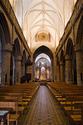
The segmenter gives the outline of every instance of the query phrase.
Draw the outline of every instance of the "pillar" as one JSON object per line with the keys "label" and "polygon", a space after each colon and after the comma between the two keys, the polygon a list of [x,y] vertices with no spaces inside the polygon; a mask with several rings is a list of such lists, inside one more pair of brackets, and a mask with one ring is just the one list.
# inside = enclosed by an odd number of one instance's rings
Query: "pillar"
{"label": "pillar", "polygon": [[35,73],[34,76],[34,80],[39,80],[39,67],[35,67],[37,68],[33,70],[35,70],[34,73]]}
{"label": "pillar", "polygon": [[7,44],[4,49],[3,52],[3,57],[2,70],[2,83],[6,85],[10,84],[10,66],[11,54],[12,48],[10,44]]}
{"label": "pillar", "polygon": [[83,85],[83,50],[76,50],[76,61],[77,75],[77,84],[79,85]]}
{"label": "pillar", "polygon": [[60,65],[58,60],[56,56],[55,61],[55,82],[59,82],[60,80]]}
{"label": "pillar", "polygon": [[60,82],[60,64],[57,64],[56,68],[57,72],[56,76],[57,74],[57,82]]}
{"label": "pillar", "polygon": [[66,81],[65,80],[64,76],[65,78],[64,70],[65,72],[64,67],[64,63],[62,62],[60,62],[60,81],[62,82]]}
{"label": "pillar", "polygon": [[21,67],[21,63],[22,57],[21,56],[17,56],[16,59],[16,84],[20,84],[21,80],[21,72],[22,74]]}
{"label": "pillar", "polygon": [[39,67],[39,81],[41,78],[41,67]]}
{"label": "pillar", "polygon": [[70,56],[68,55],[66,55],[65,60],[65,82],[68,83],[73,83],[73,79],[72,66],[72,60]]}
{"label": "pillar", "polygon": [[22,72],[21,76],[24,76],[25,74],[25,63],[23,61],[22,68]]}
{"label": "pillar", "polygon": [[31,75],[31,77],[30,81],[32,81],[32,65],[28,65],[27,68],[26,73],[29,75]]}
{"label": "pillar", "polygon": [[54,67],[55,73],[54,80],[56,83],[57,79],[57,58],[55,57]]}
{"label": "pillar", "polygon": [[55,81],[55,69],[54,71],[55,65],[55,56],[54,54],[52,59],[51,57],[51,69],[50,76],[51,74],[50,79],[50,81],[53,81],[51,82]]}

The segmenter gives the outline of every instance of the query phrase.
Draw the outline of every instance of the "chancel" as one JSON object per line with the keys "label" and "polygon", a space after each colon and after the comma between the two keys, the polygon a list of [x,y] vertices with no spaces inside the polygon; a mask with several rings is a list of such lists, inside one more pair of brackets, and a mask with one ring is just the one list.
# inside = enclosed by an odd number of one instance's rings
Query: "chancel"
{"label": "chancel", "polygon": [[83,0],[0,0],[0,125],[83,125]]}
{"label": "chancel", "polygon": [[51,60],[49,56],[43,53],[42,53],[38,55],[35,60],[35,67],[34,65],[35,70],[34,68],[35,74],[35,82],[36,80],[39,81],[46,80],[47,81],[51,81],[52,79],[51,80],[52,73],[51,75],[52,71],[51,70],[52,68],[51,64]]}

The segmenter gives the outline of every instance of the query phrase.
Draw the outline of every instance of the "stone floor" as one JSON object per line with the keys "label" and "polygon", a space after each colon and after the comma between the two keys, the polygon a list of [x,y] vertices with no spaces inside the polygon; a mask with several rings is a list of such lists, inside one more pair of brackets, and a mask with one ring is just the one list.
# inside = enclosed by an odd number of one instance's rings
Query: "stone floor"
{"label": "stone floor", "polygon": [[23,125],[69,125],[69,123],[66,117],[60,108],[57,103],[54,99],[46,86],[40,86],[40,87],[36,96],[35,95],[35,99],[34,99],[32,104],[30,108],[30,111],[29,111],[25,121],[25,124]]}

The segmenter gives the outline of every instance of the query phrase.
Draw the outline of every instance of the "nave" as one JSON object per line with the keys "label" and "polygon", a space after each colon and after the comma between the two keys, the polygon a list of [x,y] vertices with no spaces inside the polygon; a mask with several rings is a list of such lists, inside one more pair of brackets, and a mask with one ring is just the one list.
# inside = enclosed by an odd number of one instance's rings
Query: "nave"
{"label": "nave", "polygon": [[[61,125],[83,125],[83,0],[0,0],[0,125],[56,125],[54,124]],[[43,84],[42,86],[38,83],[42,83],[43,80]],[[43,86],[45,82],[47,86]]]}
{"label": "nave", "polygon": [[83,125],[83,86],[71,85],[64,83],[52,83],[52,82],[45,84],[44,81],[42,85],[36,82],[34,83],[28,83],[11,86],[0,87],[0,125]]}
{"label": "nave", "polygon": [[32,105],[30,106],[30,110],[26,118],[25,123],[24,125],[69,125],[69,122],[67,118],[61,109],[58,105],[57,101],[55,101],[55,100],[51,94],[49,90],[46,86],[40,86],[40,87],[36,95],[34,100],[33,101]]}

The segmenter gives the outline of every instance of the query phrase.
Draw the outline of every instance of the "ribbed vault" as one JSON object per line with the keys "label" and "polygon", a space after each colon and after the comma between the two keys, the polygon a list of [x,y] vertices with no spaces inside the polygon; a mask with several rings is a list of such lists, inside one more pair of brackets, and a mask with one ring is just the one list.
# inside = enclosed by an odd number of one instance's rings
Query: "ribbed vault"
{"label": "ribbed vault", "polygon": [[77,0],[10,0],[10,2],[15,12],[17,18],[22,29],[29,46],[31,49],[32,50],[36,49],[42,45],[44,45],[50,48],[50,49],[55,51],[56,48],[63,33],[64,33],[64,29],[71,15],[74,8],[74,6]]}

